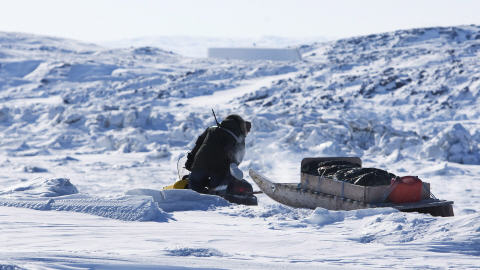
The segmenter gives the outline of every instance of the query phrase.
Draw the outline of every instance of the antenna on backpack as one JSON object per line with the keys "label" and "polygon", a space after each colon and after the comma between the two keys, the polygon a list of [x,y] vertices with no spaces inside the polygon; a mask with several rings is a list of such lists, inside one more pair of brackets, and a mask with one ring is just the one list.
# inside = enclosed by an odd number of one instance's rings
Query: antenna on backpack
{"label": "antenna on backpack", "polygon": [[220,125],[217,119],[214,111],[212,107],[212,112],[215,119],[215,121],[217,125],[217,126],[221,126]]}

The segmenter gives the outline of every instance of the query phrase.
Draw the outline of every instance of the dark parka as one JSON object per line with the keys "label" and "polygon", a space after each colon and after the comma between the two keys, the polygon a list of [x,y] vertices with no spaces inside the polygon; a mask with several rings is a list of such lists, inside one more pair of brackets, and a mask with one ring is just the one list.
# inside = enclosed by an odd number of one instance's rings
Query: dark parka
{"label": "dark parka", "polygon": [[189,171],[200,170],[207,172],[210,175],[225,176],[229,173],[229,167],[230,163],[236,163],[237,165],[242,161],[245,151],[246,123],[239,115],[230,115],[223,120],[219,126],[213,126],[206,129],[198,138],[192,151],[188,153],[188,158],[185,166]]}

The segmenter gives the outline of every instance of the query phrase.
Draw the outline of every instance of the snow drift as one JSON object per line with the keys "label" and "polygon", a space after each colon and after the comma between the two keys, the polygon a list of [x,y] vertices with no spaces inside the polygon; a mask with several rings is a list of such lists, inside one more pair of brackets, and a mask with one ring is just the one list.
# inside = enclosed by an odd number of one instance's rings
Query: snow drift
{"label": "snow drift", "polygon": [[171,215],[165,212],[203,210],[201,211],[213,210],[217,207],[227,206],[231,204],[222,198],[217,196],[200,194],[191,190],[167,190],[135,189],[126,192],[126,196],[115,198],[107,198],[97,197],[86,194],[77,194],[78,190],[74,185],[70,183],[69,179],[58,178],[56,179],[38,179],[31,181],[0,191],[0,206],[21,207],[45,211],[49,210],[79,212],[115,219],[130,221],[153,221],[164,222],[172,219]]}
{"label": "snow drift", "polygon": [[77,188],[71,183],[69,179],[62,178],[44,179],[40,178],[29,181],[23,183],[13,187],[0,191],[0,196],[3,195],[17,196],[26,197],[30,196],[37,197],[54,197],[73,194],[78,193]]}

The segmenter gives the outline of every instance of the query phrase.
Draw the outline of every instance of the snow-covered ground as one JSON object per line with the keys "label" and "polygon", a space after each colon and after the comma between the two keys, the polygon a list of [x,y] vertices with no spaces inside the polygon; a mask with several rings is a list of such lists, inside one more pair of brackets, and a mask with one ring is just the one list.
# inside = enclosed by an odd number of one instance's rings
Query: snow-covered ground
{"label": "snow-covered ground", "polygon": [[[477,127],[480,123],[480,26],[414,29],[298,46],[305,61],[295,63],[262,61],[250,62],[186,57],[155,47],[113,49],[62,39],[14,33],[0,33],[0,242],[0,269],[320,269],[369,269],[373,268],[410,269],[471,269],[480,267],[480,132]],[[429,183],[436,197],[454,201],[455,217],[440,218],[388,209],[341,211],[294,209],[278,204],[262,194],[256,207],[229,204],[221,198],[197,194],[188,190],[156,192],[177,179],[177,160],[191,148],[197,136],[207,127],[214,124],[211,107],[220,119],[236,112],[254,123],[247,141],[247,153],[240,169],[253,168],[279,182],[299,182],[300,160],[308,156],[361,156],[365,166],[386,169],[398,175],[416,175]]]}

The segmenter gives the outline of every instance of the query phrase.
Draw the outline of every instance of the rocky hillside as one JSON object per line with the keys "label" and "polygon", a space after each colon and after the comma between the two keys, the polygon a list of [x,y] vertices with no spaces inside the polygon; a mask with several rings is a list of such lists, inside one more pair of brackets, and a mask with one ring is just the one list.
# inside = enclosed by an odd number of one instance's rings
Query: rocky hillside
{"label": "rocky hillside", "polygon": [[[215,108],[221,117],[236,112],[253,121],[253,131],[248,140],[250,150],[246,157],[247,161],[264,162],[264,152],[292,153],[300,155],[357,155],[365,157],[381,157],[393,161],[403,158],[441,160],[470,164],[480,164],[479,144],[480,140],[479,122],[480,70],[480,26],[462,26],[458,27],[413,29],[300,46],[304,61],[293,63],[260,61],[251,62],[188,58],[157,48],[148,47],[112,50],[68,40],[12,33],[0,33],[0,151],[7,155],[17,156],[48,155],[53,151],[74,151],[79,154],[109,151],[136,152],[151,152],[168,158],[175,151],[186,151],[203,128],[214,123],[210,108]],[[235,94],[212,103],[215,95],[207,102],[209,94],[220,94],[223,89]]]}

